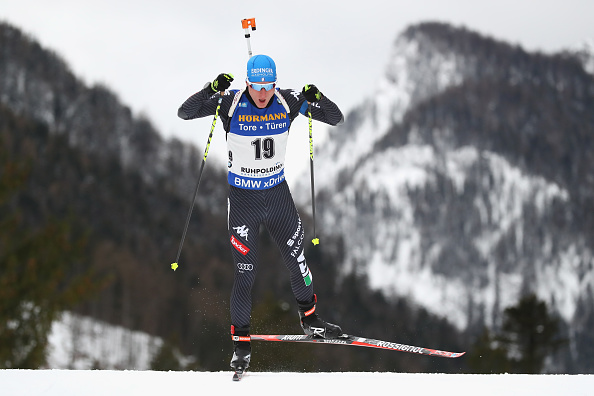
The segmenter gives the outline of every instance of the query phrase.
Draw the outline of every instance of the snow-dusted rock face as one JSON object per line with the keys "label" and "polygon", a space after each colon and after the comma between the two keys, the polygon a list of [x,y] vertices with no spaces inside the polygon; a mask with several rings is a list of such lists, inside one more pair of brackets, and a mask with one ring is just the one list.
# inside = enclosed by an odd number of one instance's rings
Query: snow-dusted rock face
{"label": "snow-dusted rock face", "polygon": [[575,56],[533,53],[450,25],[429,23],[410,27],[395,40],[391,58],[377,89],[346,117],[345,125],[333,129],[316,155],[317,216],[324,232],[343,236],[346,248],[344,270],[367,274],[370,285],[388,294],[407,296],[436,314],[446,316],[461,328],[480,325],[497,326],[503,309],[516,303],[521,294],[531,290],[548,303],[577,332],[585,330],[583,312],[592,309],[591,292],[594,280],[591,224],[590,216],[579,216],[589,210],[594,185],[588,170],[593,160],[586,147],[594,148],[594,81]]}

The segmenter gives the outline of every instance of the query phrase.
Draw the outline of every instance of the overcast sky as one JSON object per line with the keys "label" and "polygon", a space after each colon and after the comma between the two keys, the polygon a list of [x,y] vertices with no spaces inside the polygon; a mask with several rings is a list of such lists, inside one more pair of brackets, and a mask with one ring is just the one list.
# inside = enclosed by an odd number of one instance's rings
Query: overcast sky
{"label": "overcast sky", "polygon": [[[279,87],[300,89],[305,83],[314,83],[346,112],[373,93],[379,76],[385,68],[392,41],[409,25],[424,21],[448,22],[534,51],[555,52],[594,38],[594,0],[392,0],[337,1],[209,0],[117,0],[0,0],[0,19],[17,26],[60,55],[86,84],[104,83],[136,114],[144,113],[165,137],[175,136],[204,147],[212,119],[195,121],[182,121],[176,117],[177,108],[184,100],[221,72],[231,72],[237,77],[231,88],[240,88],[246,75],[247,46],[240,20],[256,17],[257,30],[252,32],[251,43],[254,53],[264,53],[273,57],[277,65]],[[291,139],[299,139],[301,150],[307,151],[307,121],[301,120],[292,127]],[[220,125],[212,145],[215,155],[224,156],[224,139]],[[296,130],[303,130],[303,136],[295,138]],[[316,129],[323,131],[322,126],[314,126],[314,142]]]}

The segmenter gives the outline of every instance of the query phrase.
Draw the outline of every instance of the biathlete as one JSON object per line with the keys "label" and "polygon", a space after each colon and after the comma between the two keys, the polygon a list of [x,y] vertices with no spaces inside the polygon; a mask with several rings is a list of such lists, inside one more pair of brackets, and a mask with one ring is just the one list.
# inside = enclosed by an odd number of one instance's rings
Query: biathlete
{"label": "biathlete", "polygon": [[250,325],[252,304],[251,293],[258,267],[257,253],[260,224],[264,224],[280,250],[284,263],[289,271],[291,287],[297,303],[300,322],[304,332],[315,337],[336,338],[343,333],[340,327],[322,320],[316,312],[317,297],[314,293],[313,278],[304,255],[304,229],[284,175],[285,156],[290,125],[300,113],[305,115],[310,105],[312,118],[334,126],[343,122],[344,118],[338,106],[320,92],[316,85],[306,85],[300,92],[290,89],[278,89],[275,62],[267,55],[257,55],[250,58],[247,64],[246,88],[239,90],[231,90],[221,94],[231,86],[233,75],[223,73],[185,101],[178,110],[178,116],[185,120],[214,115],[219,105],[219,115],[227,135],[229,192],[228,197],[228,235],[235,267],[235,275],[230,304],[231,322],[231,332],[234,348],[231,366],[235,370],[248,368],[251,356]]}

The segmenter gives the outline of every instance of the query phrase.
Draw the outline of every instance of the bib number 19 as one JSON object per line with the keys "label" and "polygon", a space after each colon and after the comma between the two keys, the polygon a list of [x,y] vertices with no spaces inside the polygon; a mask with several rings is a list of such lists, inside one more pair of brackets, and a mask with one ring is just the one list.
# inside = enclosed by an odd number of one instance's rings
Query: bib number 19
{"label": "bib number 19", "polygon": [[275,153],[274,144],[274,139],[269,137],[263,139],[259,138],[252,141],[251,143],[255,150],[255,160],[261,160],[263,156],[266,160],[274,157]]}

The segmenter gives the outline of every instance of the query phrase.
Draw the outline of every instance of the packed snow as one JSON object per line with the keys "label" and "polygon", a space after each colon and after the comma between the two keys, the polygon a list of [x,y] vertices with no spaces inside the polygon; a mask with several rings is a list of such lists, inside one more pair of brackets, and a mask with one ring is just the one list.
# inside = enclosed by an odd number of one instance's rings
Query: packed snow
{"label": "packed snow", "polygon": [[210,394],[225,395],[242,394],[264,396],[268,395],[301,396],[308,393],[350,395],[373,394],[395,394],[421,396],[426,395],[486,396],[513,395],[536,395],[543,396],[562,395],[583,396],[590,395],[594,386],[594,376],[582,375],[475,375],[380,373],[330,373],[248,372],[240,382],[232,382],[231,372],[179,372],[88,370],[0,370],[0,380],[3,395],[12,396],[60,396],[71,395],[82,396],[191,395]]}
{"label": "packed snow", "polygon": [[[421,396],[426,395],[487,396],[494,395],[537,395],[541,396],[560,395],[585,396],[590,394],[594,384],[594,376],[584,375],[514,375],[422,374],[379,372],[338,372],[316,373],[274,372],[248,372],[240,383],[232,382],[232,372],[194,372],[190,371],[168,372],[147,370],[151,356],[162,341],[157,338],[69,313],[54,324],[50,338],[49,368],[38,370],[0,370],[0,395],[13,396],[96,396],[174,395],[203,394],[214,391],[218,395],[230,395],[239,390],[242,394],[301,396],[310,392],[325,394],[356,395],[385,393]],[[92,362],[99,363],[105,370],[90,370]],[[113,370],[117,367],[134,367],[136,370]],[[130,355],[136,355],[138,359],[130,360]],[[67,367],[86,369],[67,370]]]}

